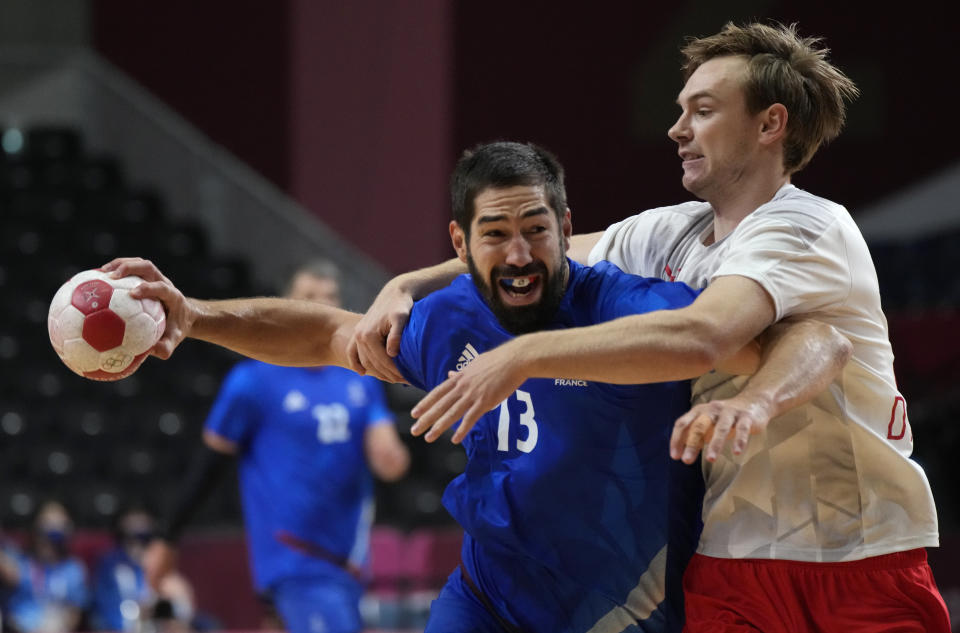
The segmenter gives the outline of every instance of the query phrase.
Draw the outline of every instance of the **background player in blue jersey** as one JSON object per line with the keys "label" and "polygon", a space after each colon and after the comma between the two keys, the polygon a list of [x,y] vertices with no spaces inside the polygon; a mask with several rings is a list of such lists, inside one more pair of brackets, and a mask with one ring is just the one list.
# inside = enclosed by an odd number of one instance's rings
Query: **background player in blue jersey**
{"label": "background player in blue jersey", "polygon": [[[176,538],[204,495],[229,464],[231,455],[237,455],[246,530],[256,591],[272,602],[287,628],[295,632],[354,633],[363,629],[358,607],[368,566],[369,533],[374,514],[372,473],[386,482],[401,478],[409,465],[409,455],[398,435],[380,383],[339,367],[283,367],[250,360],[239,363],[228,375],[205,424],[203,450],[167,521],[164,538],[152,542],[143,560],[146,571],[154,585],[174,564]],[[329,261],[317,261],[304,266],[293,275],[286,295],[293,299],[339,306],[338,272]]]}
{"label": "background player in blue jersey", "polygon": [[[526,631],[679,631],[679,572],[695,541],[697,496],[685,487],[700,474],[670,460],[667,448],[672,421],[689,406],[686,383],[635,385],[689,378],[709,370],[708,363],[663,357],[662,362],[644,368],[625,363],[616,384],[533,378],[525,382],[494,411],[485,415],[466,438],[467,468],[445,492],[445,504],[466,529],[462,564],[452,575],[431,611],[428,632]],[[608,265],[590,269],[571,263],[564,255],[571,229],[560,166],[552,156],[533,146],[508,143],[481,147],[460,161],[452,182],[455,219],[450,228],[455,249],[474,272],[418,303],[402,342],[401,365],[408,381],[425,388],[434,387],[481,352],[519,333],[545,328],[575,328],[635,313],[684,306],[696,296],[687,286],[629,276]],[[185,336],[212,342],[269,362],[292,364],[348,364],[347,344],[360,315],[263,298],[209,302],[187,299],[148,261],[124,258],[105,265],[117,275],[138,274],[147,279],[132,294],[161,299],[168,309],[168,327],[154,354],[167,358]],[[798,335],[806,346],[811,333],[832,334],[814,324]],[[833,375],[836,355],[825,354],[821,372]],[[765,352],[774,360],[787,334]],[[841,355],[847,348],[839,344],[830,349]],[[738,361],[751,361],[749,348]]]}

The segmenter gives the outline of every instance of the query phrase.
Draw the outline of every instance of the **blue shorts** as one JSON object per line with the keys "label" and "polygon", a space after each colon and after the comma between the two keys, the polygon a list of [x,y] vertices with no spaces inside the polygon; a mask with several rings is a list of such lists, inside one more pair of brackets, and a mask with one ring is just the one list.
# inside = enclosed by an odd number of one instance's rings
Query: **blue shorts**
{"label": "blue shorts", "polygon": [[431,604],[430,615],[424,633],[505,633],[505,630],[474,594],[464,580],[459,566],[449,577],[439,595]]}
{"label": "blue shorts", "polygon": [[359,609],[359,605],[362,594],[362,588],[358,583],[340,581],[329,578],[284,579],[272,588],[270,595],[276,609],[290,633],[359,633],[364,629]]}

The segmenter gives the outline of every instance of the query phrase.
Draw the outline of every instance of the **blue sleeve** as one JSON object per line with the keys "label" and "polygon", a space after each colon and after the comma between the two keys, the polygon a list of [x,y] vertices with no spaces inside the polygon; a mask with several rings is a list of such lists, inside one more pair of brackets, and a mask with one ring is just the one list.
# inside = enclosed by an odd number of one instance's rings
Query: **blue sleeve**
{"label": "blue sleeve", "polygon": [[394,359],[398,369],[410,384],[422,390],[428,390],[426,376],[425,355],[422,348],[423,342],[423,332],[425,324],[425,316],[424,301],[422,300],[414,304],[410,317],[402,335],[399,355]]}
{"label": "blue sleeve", "polygon": [[245,444],[256,431],[262,417],[259,404],[255,396],[258,389],[258,382],[254,364],[244,362],[233,368],[224,381],[205,423],[206,429],[240,445]]}
{"label": "blue sleeve", "polygon": [[76,559],[71,559],[65,563],[65,567],[61,570],[65,578],[67,586],[65,601],[79,608],[86,608],[89,601],[89,590],[87,584],[87,579],[86,570],[82,562]]}
{"label": "blue sleeve", "polygon": [[371,377],[364,377],[363,382],[367,398],[367,414],[366,425],[372,425],[387,422],[392,423],[394,419],[393,413],[387,405],[386,397],[384,388],[380,381]]}
{"label": "blue sleeve", "polygon": [[660,310],[676,309],[688,306],[696,299],[700,292],[681,282],[671,282],[658,279],[648,279],[638,278],[648,283],[645,293],[628,290],[631,286],[636,288],[637,282],[632,278],[627,290],[619,294],[618,304],[624,315],[635,314]]}
{"label": "blue sleeve", "polygon": [[602,264],[597,267],[603,274],[599,286],[596,290],[600,299],[597,303],[601,312],[597,316],[598,322],[660,310],[681,308],[691,304],[701,292],[681,282],[672,282],[624,273],[611,264]]}

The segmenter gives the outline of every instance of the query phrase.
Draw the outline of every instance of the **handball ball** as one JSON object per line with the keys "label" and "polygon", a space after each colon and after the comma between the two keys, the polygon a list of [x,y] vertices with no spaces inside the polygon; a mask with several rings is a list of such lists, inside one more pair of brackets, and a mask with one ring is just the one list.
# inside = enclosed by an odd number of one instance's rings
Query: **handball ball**
{"label": "handball ball", "polygon": [[165,327],[165,313],[161,303],[152,299],[136,299],[129,296],[129,291],[144,281],[140,277],[132,276],[115,279],[100,270],[88,270],[76,274],[57,291],[51,302],[48,315],[48,332],[52,346],[66,366],[76,373],[89,379],[105,381],[119,380],[133,373],[141,364],[162,335]]}

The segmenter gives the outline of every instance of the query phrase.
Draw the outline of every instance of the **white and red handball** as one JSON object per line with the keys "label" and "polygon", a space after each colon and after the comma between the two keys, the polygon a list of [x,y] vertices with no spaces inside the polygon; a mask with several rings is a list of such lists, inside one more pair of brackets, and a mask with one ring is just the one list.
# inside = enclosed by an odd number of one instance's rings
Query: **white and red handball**
{"label": "white and red handball", "polygon": [[115,279],[100,270],[88,270],[76,274],[59,289],[51,301],[48,317],[48,332],[52,346],[66,366],[76,373],[89,379],[105,381],[120,380],[136,371],[163,333],[166,321],[162,304],[156,300],[131,298],[129,291],[144,281],[140,277],[132,276]]}

